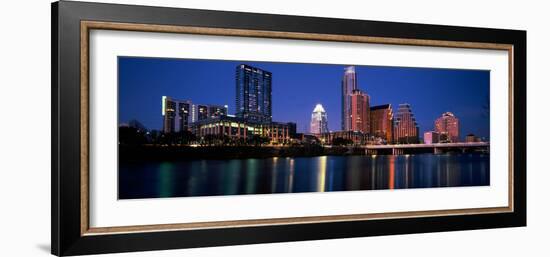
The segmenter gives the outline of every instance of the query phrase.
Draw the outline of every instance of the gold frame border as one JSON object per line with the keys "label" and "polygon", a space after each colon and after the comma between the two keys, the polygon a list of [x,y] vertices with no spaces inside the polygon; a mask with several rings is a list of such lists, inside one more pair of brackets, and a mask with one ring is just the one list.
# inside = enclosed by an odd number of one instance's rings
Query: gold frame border
{"label": "gold frame border", "polygon": [[[81,215],[80,230],[82,236],[110,234],[184,230],[223,228],[298,224],[351,221],[439,216],[484,214],[514,212],[514,196],[513,141],[513,45],[509,44],[414,39],[342,35],[292,32],[253,30],[182,26],[107,22],[83,20],[80,24],[80,98],[81,102],[80,125],[80,166],[80,195]],[[442,47],[479,49],[508,50],[509,72],[509,168],[508,207],[496,207],[440,210],[361,214],[299,217],[244,220],[203,222],[107,227],[89,227],[89,220],[89,33],[91,29],[132,31],[229,36],[288,39],[345,42]]]}

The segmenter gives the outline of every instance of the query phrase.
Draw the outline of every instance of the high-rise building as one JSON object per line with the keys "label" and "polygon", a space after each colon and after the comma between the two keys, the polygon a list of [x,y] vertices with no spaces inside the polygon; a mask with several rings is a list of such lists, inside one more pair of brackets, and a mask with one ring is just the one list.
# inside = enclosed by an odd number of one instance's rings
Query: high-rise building
{"label": "high-rise building", "polygon": [[328,127],[328,123],[327,114],[322,105],[321,104],[317,104],[314,109],[311,116],[310,131],[310,133],[315,134],[320,134],[327,133],[329,132]]}
{"label": "high-rise building", "polygon": [[189,130],[191,123],[198,121],[227,115],[227,106],[199,104],[194,104],[189,100],[180,100],[165,96],[162,96],[163,131],[166,133],[178,132],[182,131]]}
{"label": "high-rise building", "polygon": [[351,121],[351,125],[350,130],[353,131],[359,131],[368,134],[370,131],[370,114],[369,116],[370,109],[369,104],[370,106],[370,96],[358,89],[352,91],[350,100],[351,108],[350,117]]}
{"label": "high-rise building", "polygon": [[423,139],[425,144],[431,144],[438,143],[439,141],[439,133],[438,133],[434,131],[428,131],[424,133],[424,137]]}
{"label": "high-rise building", "polygon": [[241,64],[236,67],[236,116],[244,119],[249,122],[256,122],[260,123],[272,121],[272,73],[267,71],[244,64]]}
{"label": "high-rise building", "polygon": [[448,142],[459,142],[459,121],[457,117],[455,117],[453,113],[449,112],[444,112],[435,122],[435,131],[441,134],[441,135],[445,135],[447,143]]}
{"label": "high-rise building", "polygon": [[357,78],[355,70],[355,66],[347,66],[344,71],[344,75],[342,80],[341,111],[341,126],[343,131],[347,131],[352,130],[351,107],[351,98],[353,91],[357,89]]}
{"label": "high-rise building", "polygon": [[391,104],[382,105],[374,106],[370,108],[370,134],[375,137],[380,138],[389,143],[393,142],[393,113],[392,109]]}
{"label": "high-rise building", "polygon": [[394,131],[394,142],[402,144],[419,143],[419,129],[417,123],[413,114],[412,109],[410,104],[404,103],[406,104],[399,104],[397,112],[395,116]]}
{"label": "high-rise building", "polygon": [[178,107],[177,108],[178,103],[170,98],[163,95],[162,100],[162,106],[163,126],[163,130],[165,133],[169,133],[177,131],[175,126],[176,124],[176,117],[178,113],[177,111]]}

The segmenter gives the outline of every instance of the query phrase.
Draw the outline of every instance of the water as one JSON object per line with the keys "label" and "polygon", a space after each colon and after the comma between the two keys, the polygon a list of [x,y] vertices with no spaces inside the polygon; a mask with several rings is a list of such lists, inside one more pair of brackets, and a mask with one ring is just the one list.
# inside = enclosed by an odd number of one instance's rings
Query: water
{"label": "water", "polygon": [[489,185],[489,154],[445,154],[441,155],[421,154],[415,155],[341,156],[330,156],[285,158],[214,160],[199,160],[175,162],[133,162],[121,163],[119,167],[119,199],[228,195],[338,191],[359,190],[472,186]]}

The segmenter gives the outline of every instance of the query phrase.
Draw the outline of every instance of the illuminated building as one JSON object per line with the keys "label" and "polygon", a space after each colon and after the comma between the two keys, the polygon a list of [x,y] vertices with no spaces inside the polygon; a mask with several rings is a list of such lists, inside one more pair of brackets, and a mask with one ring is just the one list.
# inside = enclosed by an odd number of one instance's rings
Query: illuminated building
{"label": "illuminated building", "polygon": [[335,132],[322,133],[324,134],[317,135],[318,138],[322,144],[332,145],[333,144],[335,139],[342,139],[349,142],[354,145],[363,145],[367,144],[368,138],[368,134],[358,131],[333,131]]}
{"label": "illuminated building", "polygon": [[453,113],[449,112],[444,112],[435,122],[435,131],[446,137],[446,141],[449,142],[459,142],[459,122],[458,118],[455,117]]}
{"label": "illuminated building", "polygon": [[250,122],[240,117],[226,116],[220,116],[218,117],[212,118],[195,122],[192,126],[193,133],[199,138],[203,138],[209,135],[216,136],[220,138],[225,137],[235,140],[242,140],[242,142],[253,139],[255,135],[267,138],[271,144],[285,144],[290,143],[292,130],[295,129],[295,123],[286,123],[272,122],[262,123]]}
{"label": "illuminated building", "polygon": [[326,112],[321,104],[317,104],[314,109],[311,116],[310,129],[310,133],[315,134],[320,134],[329,132],[328,127],[327,113]]}
{"label": "illuminated building", "polygon": [[392,109],[391,104],[382,105],[374,106],[370,108],[370,131],[371,135],[377,138],[381,138],[383,140],[387,143],[391,143],[393,140],[393,113]]}
{"label": "illuminated building", "polygon": [[394,127],[394,142],[401,144],[410,144],[419,142],[418,130],[419,130],[418,126],[412,111],[411,104],[399,104],[397,112],[395,116]]}
{"label": "illuminated building", "polygon": [[272,106],[271,102],[272,82],[272,73],[244,64],[236,66],[236,116],[227,115],[227,111],[213,106],[208,106],[208,118],[195,121],[192,125],[192,132],[201,140],[208,138],[222,141],[228,139],[234,143],[250,144],[259,137],[267,139],[267,143],[274,144],[286,144],[290,143],[292,138],[296,137],[296,123],[289,122],[285,123],[272,121]]}
{"label": "illuminated building", "polygon": [[218,117],[225,115],[227,115],[227,106],[198,104],[194,104],[189,100],[179,100],[166,96],[162,96],[163,131],[166,133],[178,132],[182,131],[189,130],[192,123],[201,120]]}
{"label": "illuminated building", "polygon": [[351,121],[351,125],[350,130],[355,131],[359,131],[368,134],[370,131],[370,120],[369,116],[370,108],[369,106],[370,102],[370,96],[360,90],[357,89],[352,91],[352,94],[350,99],[351,109],[350,117]]}
{"label": "illuminated building", "polygon": [[351,113],[352,115],[351,106],[351,98],[353,91],[357,89],[357,78],[354,66],[349,66],[345,68],[344,75],[342,80],[341,105],[342,103],[341,110],[341,118],[342,116],[341,126],[344,131],[352,130],[352,126]]}
{"label": "illuminated building", "polygon": [[424,137],[423,139],[425,144],[430,144],[439,143],[439,133],[438,133],[434,131],[428,131],[424,133]]}
{"label": "illuminated building", "polygon": [[272,118],[272,73],[267,71],[243,64],[236,66],[236,108],[235,112],[237,117],[244,119],[251,122],[271,122]]}

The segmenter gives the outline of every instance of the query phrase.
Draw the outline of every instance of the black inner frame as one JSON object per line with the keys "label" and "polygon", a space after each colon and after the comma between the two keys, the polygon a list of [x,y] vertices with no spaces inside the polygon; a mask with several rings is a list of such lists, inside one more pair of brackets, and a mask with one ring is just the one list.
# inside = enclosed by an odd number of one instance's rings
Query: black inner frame
{"label": "black inner frame", "polygon": [[[525,226],[526,222],[526,31],[401,23],[247,13],[93,3],[62,1],[52,4],[52,75],[51,79],[52,95],[52,174],[51,243],[52,255],[73,255],[231,245],[354,237],[464,230]],[[507,213],[464,215],[318,223],[175,231],[132,233],[81,236],[80,231],[80,36],[80,24],[81,20],[134,23],[242,29],[366,36],[509,44],[513,44],[513,127],[514,211]]]}

